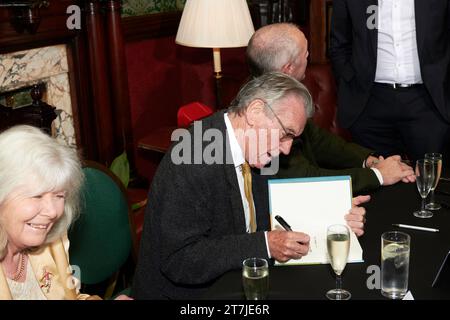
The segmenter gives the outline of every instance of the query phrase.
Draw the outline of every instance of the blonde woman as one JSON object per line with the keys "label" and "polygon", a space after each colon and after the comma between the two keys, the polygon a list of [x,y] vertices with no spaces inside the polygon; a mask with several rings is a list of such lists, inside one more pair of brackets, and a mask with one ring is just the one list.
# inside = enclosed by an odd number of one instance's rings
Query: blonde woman
{"label": "blonde woman", "polygon": [[72,277],[68,256],[69,242],[67,236],[67,229],[77,216],[79,192],[84,178],[79,159],[75,151],[56,142],[55,140],[34,127],[21,125],[9,129],[0,134],[0,299],[31,299],[35,300],[56,299],[100,299],[99,297],[80,294],[76,288],[76,279]]}

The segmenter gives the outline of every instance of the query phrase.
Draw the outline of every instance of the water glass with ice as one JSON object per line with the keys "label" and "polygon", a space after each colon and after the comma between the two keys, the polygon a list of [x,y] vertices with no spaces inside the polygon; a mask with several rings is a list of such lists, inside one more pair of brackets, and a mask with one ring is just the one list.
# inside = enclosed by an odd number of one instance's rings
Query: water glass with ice
{"label": "water glass with ice", "polygon": [[410,236],[406,233],[395,231],[390,231],[382,234],[381,239],[381,291],[382,295],[391,299],[402,299],[407,292],[408,286],[409,267],[410,245]]}

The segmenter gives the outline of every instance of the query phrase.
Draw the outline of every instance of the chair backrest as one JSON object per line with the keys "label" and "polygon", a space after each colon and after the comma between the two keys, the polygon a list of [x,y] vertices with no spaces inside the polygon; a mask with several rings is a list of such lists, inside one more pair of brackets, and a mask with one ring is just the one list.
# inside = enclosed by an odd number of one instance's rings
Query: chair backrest
{"label": "chair backrest", "polygon": [[87,161],[83,168],[85,176],[85,183],[82,189],[81,206],[81,215],[69,231],[70,247],[69,251],[71,264],[80,267],[80,279],[83,284],[94,284],[104,281],[119,270],[129,256],[132,243],[132,238],[129,220],[130,208],[123,185],[112,173],[109,169],[95,162]]}
{"label": "chair backrest", "polygon": [[351,140],[350,132],[338,126],[336,118],[337,108],[337,90],[330,64],[309,64],[306,70],[306,74],[305,78],[302,82],[307,87],[311,94],[314,102],[315,112],[313,119],[314,123],[323,128],[335,134],[336,134],[349,141]]}
{"label": "chair backrest", "polygon": [[177,114],[177,123],[178,127],[185,128],[189,127],[192,122],[199,120],[208,116],[213,113],[213,109],[199,102],[192,102],[187,104],[180,107]]}

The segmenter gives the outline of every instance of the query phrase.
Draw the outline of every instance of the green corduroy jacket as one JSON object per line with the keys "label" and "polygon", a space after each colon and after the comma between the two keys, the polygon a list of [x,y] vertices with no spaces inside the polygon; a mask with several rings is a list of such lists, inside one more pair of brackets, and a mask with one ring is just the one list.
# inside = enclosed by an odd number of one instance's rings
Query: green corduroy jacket
{"label": "green corduroy jacket", "polygon": [[359,194],[373,190],[380,186],[379,181],[374,171],[368,168],[363,168],[363,162],[373,151],[353,143],[349,143],[340,137],[329,132],[313,123],[312,120],[308,120],[304,130],[300,138],[294,142],[289,155],[280,155],[280,169],[277,176],[283,178],[329,176],[350,175],[352,179],[352,189],[354,194]]}

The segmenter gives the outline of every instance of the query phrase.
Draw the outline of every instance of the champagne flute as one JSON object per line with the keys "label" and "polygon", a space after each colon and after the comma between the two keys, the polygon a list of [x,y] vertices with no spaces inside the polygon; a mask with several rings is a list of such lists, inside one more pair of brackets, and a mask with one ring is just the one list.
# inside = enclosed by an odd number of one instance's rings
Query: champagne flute
{"label": "champagne flute", "polygon": [[434,192],[439,182],[440,176],[441,176],[442,166],[442,154],[438,153],[426,153],[425,155],[425,159],[427,159],[433,162],[434,166],[434,171],[435,177],[434,175],[435,180],[432,186],[430,193],[430,200],[428,204],[426,204],[425,208],[429,210],[437,210],[441,209],[441,205],[440,204],[435,202]]}
{"label": "champagne flute", "polygon": [[413,212],[414,216],[421,218],[429,218],[433,216],[433,213],[430,211],[425,209],[425,200],[429,193],[434,183],[434,166],[432,161],[425,159],[417,160],[415,168],[416,182],[417,188],[422,199],[422,203],[421,210]]}
{"label": "champagne flute", "polygon": [[351,298],[351,295],[349,291],[342,289],[342,280],[341,276],[347,262],[350,245],[350,233],[347,227],[348,226],[336,224],[328,227],[327,232],[327,247],[331,265],[336,275],[336,289],[331,289],[326,293],[326,297],[331,300],[347,300]]}

